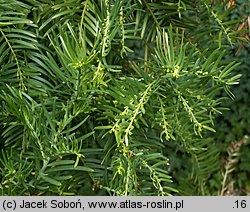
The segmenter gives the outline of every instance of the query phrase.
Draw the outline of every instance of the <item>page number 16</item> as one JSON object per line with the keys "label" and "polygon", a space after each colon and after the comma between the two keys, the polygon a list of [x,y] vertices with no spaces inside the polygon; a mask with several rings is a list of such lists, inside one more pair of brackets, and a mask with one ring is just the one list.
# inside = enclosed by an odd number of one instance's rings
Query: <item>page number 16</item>
{"label": "page number 16", "polygon": [[246,208],[247,206],[246,200],[236,200],[235,202],[235,206],[232,208]]}

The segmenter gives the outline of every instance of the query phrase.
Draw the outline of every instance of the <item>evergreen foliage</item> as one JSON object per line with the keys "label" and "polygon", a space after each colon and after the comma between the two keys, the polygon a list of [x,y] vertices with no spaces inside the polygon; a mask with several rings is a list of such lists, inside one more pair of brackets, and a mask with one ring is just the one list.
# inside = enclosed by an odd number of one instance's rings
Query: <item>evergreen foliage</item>
{"label": "evergreen foliage", "polygon": [[[250,78],[249,71],[250,63],[249,59],[250,47],[249,39],[250,19],[250,1],[241,0],[237,0],[235,9],[231,12],[226,20],[239,19],[242,21],[237,25],[237,29],[245,29],[241,34],[241,36],[246,38],[244,42],[240,42],[231,49],[224,59],[225,62],[231,61],[237,59],[241,64],[233,70],[233,74],[242,74],[239,86],[234,87],[233,92],[234,90],[235,97],[234,101],[224,101],[222,106],[228,108],[231,110],[224,111],[222,116],[215,119],[215,127],[217,132],[213,135],[215,141],[220,151],[221,165],[221,169],[216,172],[209,180],[210,188],[210,192],[212,195],[217,194],[218,189],[223,190],[221,183],[224,181],[226,172],[228,173],[226,179],[226,186],[224,186],[224,194],[229,195],[250,195],[250,168],[249,164],[250,158],[249,154],[250,146],[250,142],[249,135],[250,131],[249,127],[249,117],[250,113],[249,106],[250,102],[249,97],[250,88],[249,79]],[[230,148],[236,144],[240,146],[238,152],[233,152],[233,156]],[[223,91],[219,96],[224,96],[226,95]],[[230,158],[234,158],[231,161]]]}
{"label": "evergreen foliage", "polygon": [[138,0],[88,0],[84,1],[76,0],[0,0],[0,128],[1,150],[0,162],[2,195],[177,195],[206,195],[206,182],[212,172],[218,169],[218,150],[207,132],[215,132],[213,125],[214,116],[224,110],[219,106],[225,98],[216,96],[223,88],[229,97],[234,98],[230,87],[239,83],[240,74],[230,74],[240,64],[234,61],[226,63],[223,60],[229,49],[242,38],[234,26],[241,20],[225,20],[234,7],[228,8],[228,1],[194,0]]}

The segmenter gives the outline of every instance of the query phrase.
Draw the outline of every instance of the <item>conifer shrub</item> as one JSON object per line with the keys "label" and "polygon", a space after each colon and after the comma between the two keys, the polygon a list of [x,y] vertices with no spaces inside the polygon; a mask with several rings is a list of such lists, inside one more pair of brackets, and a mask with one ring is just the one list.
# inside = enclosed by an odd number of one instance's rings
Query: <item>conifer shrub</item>
{"label": "conifer shrub", "polygon": [[[217,114],[222,112],[221,103],[227,98],[235,98],[230,88],[239,83],[240,74],[232,74],[233,70],[240,64],[236,61],[224,62],[229,49],[243,39],[235,26],[241,20],[225,20],[234,8],[229,1],[164,0],[160,1],[148,0],[95,0],[80,1],[49,0],[0,0],[0,131],[1,145],[0,168],[1,183],[0,190],[2,195],[207,195],[207,181],[213,172],[219,169],[218,157],[219,151],[209,132],[215,132],[214,119]],[[218,92],[226,91],[227,97],[218,97]]]}

